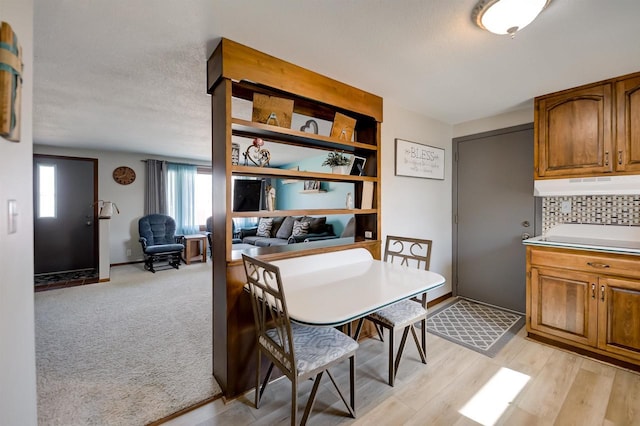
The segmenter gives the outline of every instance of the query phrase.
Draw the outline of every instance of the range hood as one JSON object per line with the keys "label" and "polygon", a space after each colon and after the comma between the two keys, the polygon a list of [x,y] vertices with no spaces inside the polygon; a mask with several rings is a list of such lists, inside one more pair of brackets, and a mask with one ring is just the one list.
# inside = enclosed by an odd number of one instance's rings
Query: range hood
{"label": "range hood", "polygon": [[608,176],[577,178],[534,180],[534,196],[597,195],[633,195],[640,194],[640,175],[624,175],[620,176]]}

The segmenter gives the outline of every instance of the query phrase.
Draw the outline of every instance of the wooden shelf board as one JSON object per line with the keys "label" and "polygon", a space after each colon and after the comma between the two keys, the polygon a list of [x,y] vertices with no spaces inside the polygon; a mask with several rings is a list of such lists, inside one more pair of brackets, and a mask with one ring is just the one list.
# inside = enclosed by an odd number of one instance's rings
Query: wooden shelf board
{"label": "wooden shelf board", "polygon": [[259,136],[266,139],[273,139],[277,141],[293,143],[297,145],[326,148],[336,150],[353,152],[357,149],[373,151],[377,151],[377,145],[356,142],[339,140],[334,138],[271,125],[270,125],[234,118],[232,120],[232,134],[240,136],[254,137]]}
{"label": "wooden shelf board", "polygon": [[366,214],[373,214],[377,213],[377,209],[302,209],[298,210],[279,210],[269,211],[265,210],[261,211],[239,212],[231,212],[231,216],[234,218],[255,217],[268,217],[291,216],[306,216],[334,215],[353,214],[357,215]]}
{"label": "wooden shelf board", "polygon": [[329,173],[313,172],[274,168],[268,167],[259,167],[235,165],[232,168],[232,175],[249,176],[272,177],[280,177],[293,178],[299,180],[313,180],[336,181],[342,182],[345,181],[357,182],[368,181],[377,182],[378,178],[369,176],[360,176],[337,174]]}

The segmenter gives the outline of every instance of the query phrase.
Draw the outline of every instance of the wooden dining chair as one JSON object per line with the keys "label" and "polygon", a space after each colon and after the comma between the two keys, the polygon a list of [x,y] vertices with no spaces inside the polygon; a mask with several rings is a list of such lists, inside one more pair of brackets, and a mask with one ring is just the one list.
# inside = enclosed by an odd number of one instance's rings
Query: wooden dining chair
{"label": "wooden dining chair", "polygon": [[[395,378],[409,332],[411,332],[423,364],[426,364],[426,321],[427,317],[426,300],[426,292],[417,297],[398,302],[368,315],[358,322],[355,334],[356,341],[362,329],[364,319],[373,321],[381,341],[385,339],[383,329],[389,330],[389,385],[394,386]],[[431,240],[392,236],[387,236],[384,255],[384,262],[395,263],[429,271],[432,242]],[[403,335],[397,352],[394,357],[394,335],[396,331],[403,328]],[[415,326],[420,321],[421,342],[418,338]]]}
{"label": "wooden dining chair", "polygon": [[[291,322],[287,309],[279,267],[242,254],[247,281],[247,287],[251,295],[257,335],[257,355],[255,405],[257,409],[275,365],[292,382],[291,424],[296,425],[298,384],[315,376],[310,396],[305,409],[301,424],[305,424],[312,409],[322,376],[326,372],[346,407],[351,417],[355,418],[355,356],[358,343],[353,339],[332,327],[315,327],[305,326]],[[350,368],[350,400],[348,403],[328,369],[349,358]],[[266,356],[271,362],[260,388],[262,354]]]}

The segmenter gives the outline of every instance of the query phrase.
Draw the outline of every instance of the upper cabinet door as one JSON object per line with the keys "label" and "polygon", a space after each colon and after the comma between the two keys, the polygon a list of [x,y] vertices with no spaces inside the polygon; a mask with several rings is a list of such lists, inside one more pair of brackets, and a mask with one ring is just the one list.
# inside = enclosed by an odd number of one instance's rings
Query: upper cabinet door
{"label": "upper cabinet door", "polygon": [[607,83],[580,89],[566,91],[557,94],[536,98],[536,163],[535,178],[554,177],[587,176],[612,172],[615,161],[612,150],[613,133],[612,118],[612,84]]}
{"label": "upper cabinet door", "polygon": [[617,136],[616,169],[619,171],[632,172],[640,172],[640,76],[636,75],[617,82],[616,87],[617,117]]}

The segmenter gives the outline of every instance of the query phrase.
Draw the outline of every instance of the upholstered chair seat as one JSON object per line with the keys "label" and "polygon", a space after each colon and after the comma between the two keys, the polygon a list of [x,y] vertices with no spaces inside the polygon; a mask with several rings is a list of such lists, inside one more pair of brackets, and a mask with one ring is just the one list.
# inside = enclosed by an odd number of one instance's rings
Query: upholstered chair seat
{"label": "upholstered chair seat", "polygon": [[[299,375],[313,372],[319,368],[324,368],[324,366],[344,357],[358,348],[358,344],[352,339],[343,333],[334,328],[326,327],[313,327],[300,325],[295,323],[291,323],[291,329],[293,337],[293,345],[297,371]],[[266,334],[279,344],[280,342],[276,329],[266,330]],[[262,339],[261,343],[268,347],[268,339]],[[278,351],[271,350],[271,355],[278,356]]]}
{"label": "upholstered chair seat", "polygon": [[405,300],[379,310],[368,316],[392,328],[403,328],[410,324],[415,318],[420,319],[424,316],[426,319],[427,311],[420,304],[412,300]]}

